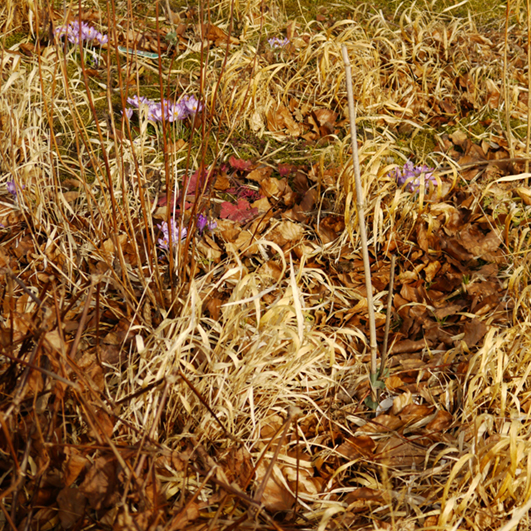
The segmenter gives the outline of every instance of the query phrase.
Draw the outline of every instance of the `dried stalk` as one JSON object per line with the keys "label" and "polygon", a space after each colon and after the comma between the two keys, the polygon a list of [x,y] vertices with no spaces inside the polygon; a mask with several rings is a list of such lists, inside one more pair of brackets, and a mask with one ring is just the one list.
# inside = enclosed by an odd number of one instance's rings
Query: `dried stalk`
{"label": "dried stalk", "polygon": [[[526,0],[527,16],[527,22],[528,26],[527,30],[528,36],[527,56],[528,62],[528,108],[526,140],[526,157],[529,158],[530,154],[531,132],[531,46],[528,45],[531,41],[531,9],[530,0]],[[529,160],[526,160],[525,167],[525,172],[529,174]],[[527,179],[525,184],[529,184],[529,179]]]}
{"label": "dried stalk", "polygon": [[342,44],[342,54],[345,68],[351,133],[352,153],[355,182],[356,192],[356,201],[357,207],[365,275],[370,333],[371,371],[371,385],[373,389],[373,399],[375,399],[375,390],[373,385],[377,377],[377,347],[376,332],[374,308],[372,294],[372,286],[370,265],[364,214],[365,208],[364,194],[361,183],[357,141],[356,123],[355,125],[356,115],[352,86],[352,78],[350,62],[346,46]]}
{"label": "dried stalk", "polygon": [[390,275],[388,296],[387,305],[387,311],[385,327],[384,340],[381,357],[380,371],[380,375],[383,375],[388,355],[388,341],[392,311],[393,295],[394,287],[395,267],[396,257],[394,254],[391,258],[391,268]]}
{"label": "dried stalk", "polygon": [[508,146],[510,155],[512,158],[514,155],[510,119],[510,90],[508,75],[508,42],[509,20],[511,1],[508,0],[506,8],[505,38],[504,43],[504,57],[503,80],[504,91],[505,109],[506,129]]}

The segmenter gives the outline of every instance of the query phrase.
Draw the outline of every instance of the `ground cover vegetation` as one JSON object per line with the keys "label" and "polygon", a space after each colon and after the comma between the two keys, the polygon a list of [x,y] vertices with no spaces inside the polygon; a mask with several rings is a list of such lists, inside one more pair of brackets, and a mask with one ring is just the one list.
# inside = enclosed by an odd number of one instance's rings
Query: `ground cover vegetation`
{"label": "ground cover vegetation", "polygon": [[[9,0],[0,7],[0,517],[2,529],[228,530],[243,529],[521,530],[530,529],[531,487],[531,362],[529,130],[530,105],[528,16],[525,3],[449,2],[341,1],[328,5],[305,1],[140,2],[136,0],[60,2]],[[352,67],[359,158],[379,355],[378,370],[371,373],[367,295],[362,257],[342,46],[346,47]]]}

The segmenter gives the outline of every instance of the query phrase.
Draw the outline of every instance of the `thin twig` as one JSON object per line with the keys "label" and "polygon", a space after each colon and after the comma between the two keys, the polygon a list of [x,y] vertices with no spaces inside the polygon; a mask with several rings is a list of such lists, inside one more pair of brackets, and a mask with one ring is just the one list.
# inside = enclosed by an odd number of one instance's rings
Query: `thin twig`
{"label": "thin twig", "polygon": [[351,132],[352,153],[356,192],[356,199],[363,258],[364,266],[370,334],[371,371],[371,385],[373,392],[373,400],[376,400],[375,390],[373,384],[376,380],[377,374],[377,349],[376,330],[374,308],[372,294],[372,287],[371,274],[365,223],[365,206],[364,195],[361,182],[357,143],[356,121],[356,112],[354,101],[352,86],[352,78],[350,62],[346,46],[342,44],[342,53],[345,67]]}
{"label": "thin twig", "polygon": [[395,268],[396,256],[392,254],[391,261],[391,267],[389,285],[387,305],[387,311],[385,327],[384,339],[381,356],[380,372],[380,376],[382,376],[384,372],[387,360],[388,354],[388,341],[392,311],[393,298],[394,284]]}

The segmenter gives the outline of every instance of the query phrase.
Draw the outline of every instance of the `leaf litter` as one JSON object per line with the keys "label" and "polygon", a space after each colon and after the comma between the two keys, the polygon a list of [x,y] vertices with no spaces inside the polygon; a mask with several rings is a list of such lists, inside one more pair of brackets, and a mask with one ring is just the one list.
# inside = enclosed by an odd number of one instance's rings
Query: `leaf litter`
{"label": "leaf litter", "polygon": [[[473,21],[410,8],[386,17],[359,9],[353,17],[335,20],[319,13],[312,22],[288,20],[274,7],[247,6],[245,31],[235,28],[224,2],[214,23],[203,24],[193,8],[154,23],[127,12],[130,26],[111,29],[100,12],[86,10],[73,17],[110,33],[109,43],[80,52],[43,39],[3,50],[0,98],[2,169],[0,217],[2,446],[2,523],[16,529],[49,527],[84,529],[94,525],[124,529],[228,529],[257,527],[281,529],[497,529],[510,520],[517,529],[527,529],[529,428],[529,188],[526,145],[522,127],[528,116],[523,54],[526,31],[521,22],[510,29],[510,131],[499,109],[506,104],[499,74],[503,56],[503,27],[479,28]],[[384,342],[391,254],[397,257],[387,366],[379,377],[379,401],[370,408],[367,295],[357,229],[356,199],[349,164],[348,115],[340,48],[346,42],[354,64],[360,135],[358,142],[366,200],[378,342]],[[108,106],[105,86],[84,77],[89,60],[93,78],[142,92],[141,96],[162,101],[158,78],[168,81],[168,102],[202,83],[196,55],[208,45],[211,58],[202,73],[220,82],[204,89],[201,130],[192,118],[171,124],[171,132],[139,115],[127,122],[120,112],[128,93]],[[192,152],[193,137],[208,126],[220,136],[240,123],[245,141],[230,139],[208,164],[208,151]],[[188,231],[168,254],[161,253],[159,221],[178,223]],[[399,168],[419,168],[414,187],[397,178]],[[193,230],[200,216],[218,223],[213,231]],[[123,46],[128,54],[112,59],[105,50]],[[66,75],[64,87],[53,82],[57,75]],[[55,25],[68,23],[54,12]],[[148,53],[162,57],[158,68]]]}

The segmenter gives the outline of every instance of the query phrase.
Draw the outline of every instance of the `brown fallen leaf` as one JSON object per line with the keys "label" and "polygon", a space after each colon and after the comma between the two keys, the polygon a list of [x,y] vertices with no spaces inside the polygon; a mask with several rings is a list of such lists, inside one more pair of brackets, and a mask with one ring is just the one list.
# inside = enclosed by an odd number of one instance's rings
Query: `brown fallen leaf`
{"label": "brown fallen leaf", "polygon": [[423,466],[426,454],[426,449],[421,446],[418,442],[418,438],[415,439],[415,443],[401,437],[395,436],[391,436],[389,439],[380,441],[377,447],[376,456],[380,461],[388,466],[399,468],[405,468],[409,469],[414,465],[420,468]]}
{"label": "brown fallen leaf", "polygon": [[74,526],[77,521],[84,515],[85,509],[87,502],[86,498],[79,488],[74,486],[75,487],[67,487],[62,489],[57,496],[57,501],[59,508],[58,515],[63,529],[68,529]]}
{"label": "brown fallen leaf", "polygon": [[349,505],[349,509],[353,512],[360,512],[370,508],[374,504],[383,504],[384,499],[381,491],[366,487],[357,488],[350,493],[348,493],[343,502]]}
{"label": "brown fallen leaf", "polygon": [[184,509],[183,509],[176,515],[172,519],[167,527],[168,531],[177,531],[185,528],[190,525],[190,523],[196,520],[200,517],[199,506],[197,503],[193,502],[185,505]]}
{"label": "brown fallen leaf", "polygon": [[74,483],[89,462],[87,458],[81,455],[77,449],[69,446],[65,446],[64,452],[67,457],[65,461],[64,460],[62,465],[63,475],[63,482],[66,488]]}
{"label": "brown fallen leaf", "polygon": [[200,28],[200,33],[203,37],[210,41],[214,42],[217,46],[221,46],[226,45],[228,40],[232,44],[239,44],[239,40],[231,35],[230,37],[226,32],[217,26],[213,24],[202,24]]}
{"label": "brown fallen leaf", "polygon": [[430,431],[441,432],[448,430],[453,422],[453,416],[448,412],[443,409],[438,410],[436,415],[426,426],[426,430]]}
{"label": "brown fallen leaf", "polygon": [[400,418],[393,415],[385,414],[380,414],[375,418],[368,421],[366,425],[362,428],[363,432],[374,433],[385,433],[399,429],[404,423]]}
{"label": "brown fallen leaf", "polygon": [[116,490],[117,479],[116,474],[116,466],[114,460],[101,457],[96,459],[94,463],[87,473],[84,480],[79,487],[79,492],[86,497],[91,508],[97,510],[112,505],[119,494]]}
{"label": "brown fallen leaf", "polygon": [[485,335],[487,331],[487,327],[481,320],[477,319],[472,319],[471,321],[467,321],[463,327],[464,335],[463,340],[469,348],[474,346],[478,344]]}
{"label": "brown fallen leaf", "polygon": [[364,435],[355,437],[351,437],[337,448],[338,453],[349,459],[366,458],[373,456],[376,444],[371,437]]}
{"label": "brown fallen leaf", "polygon": [[[275,465],[273,471],[266,484],[261,500],[268,510],[274,512],[287,511],[291,509],[296,499],[285,484],[285,479],[283,478],[279,467]],[[270,463],[269,461],[262,461],[256,469],[256,485],[260,487]]]}
{"label": "brown fallen leaf", "polygon": [[398,416],[403,422],[405,426],[410,426],[414,424],[418,427],[423,424],[427,424],[432,420],[431,416],[435,409],[434,406],[421,405],[412,403],[404,407],[404,409],[400,412]]}

